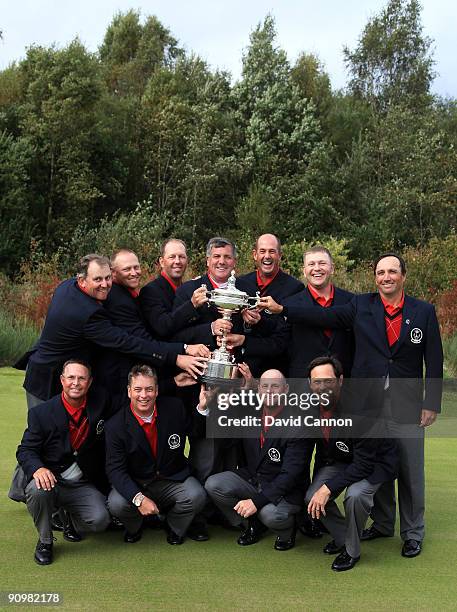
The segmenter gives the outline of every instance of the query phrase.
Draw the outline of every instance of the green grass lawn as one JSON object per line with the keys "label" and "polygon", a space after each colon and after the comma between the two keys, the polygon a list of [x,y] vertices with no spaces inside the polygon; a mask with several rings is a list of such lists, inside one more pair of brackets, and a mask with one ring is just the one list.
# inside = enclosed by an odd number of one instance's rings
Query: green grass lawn
{"label": "green grass lawn", "polygon": [[259,543],[245,549],[236,545],[236,534],[213,527],[210,542],[198,543],[189,540],[179,547],[168,546],[163,531],[146,531],[141,541],[134,545],[123,544],[121,533],[108,533],[92,536],[77,544],[64,542],[60,533],[56,534],[55,561],[50,567],[40,567],[32,560],[37,534],[25,506],[11,501],[6,496],[15,462],[15,450],[26,422],[25,396],[21,386],[23,374],[10,369],[0,369],[0,403],[2,409],[0,441],[1,515],[2,534],[0,591],[62,592],[64,600],[63,610],[215,610],[219,609],[258,610],[435,610],[455,610],[457,606],[457,531],[455,525],[455,501],[457,489],[457,440],[452,438],[434,438],[427,441],[427,537],[422,555],[414,560],[400,557],[401,542],[399,537],[362,544],[362,560],[353,571],[338,574],[330,570],[331,558],[320,552],[328,537],[317,541],[298,536],[296,548],[286,552],[273,551],[274,536],[270,534]]}

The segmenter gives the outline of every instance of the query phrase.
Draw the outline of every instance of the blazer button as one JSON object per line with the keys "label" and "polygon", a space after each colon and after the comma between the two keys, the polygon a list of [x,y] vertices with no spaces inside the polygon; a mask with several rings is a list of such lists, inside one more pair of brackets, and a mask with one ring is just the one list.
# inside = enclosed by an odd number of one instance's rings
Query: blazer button
{"label": "blazer button", "polygon": [[395,362],[394,361],[393,359],[389,359],[389,362],[390,364]]}
{"label": "blazer button", "polygon": [[156,473],[157,476],[160,476],[160,472],[158,470]]}

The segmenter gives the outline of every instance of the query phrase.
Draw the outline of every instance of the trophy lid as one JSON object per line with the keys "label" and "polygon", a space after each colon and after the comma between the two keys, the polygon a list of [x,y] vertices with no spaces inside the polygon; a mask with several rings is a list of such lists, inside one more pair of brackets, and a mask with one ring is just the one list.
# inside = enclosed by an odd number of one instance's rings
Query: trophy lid
{"label": "trophy lid", "polygon": [[248,297],[248,293],[238,290],[235,285],[236,282],[235,273],[233,269],[228,279],[227,288],[218,288],[212,291],[215,295],[226,297],[230,297],[243,298]]}

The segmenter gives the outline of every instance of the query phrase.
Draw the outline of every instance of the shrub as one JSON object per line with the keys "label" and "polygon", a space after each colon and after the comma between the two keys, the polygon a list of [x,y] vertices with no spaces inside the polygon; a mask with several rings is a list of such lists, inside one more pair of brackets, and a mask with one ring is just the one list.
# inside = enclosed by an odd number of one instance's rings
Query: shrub
{"label": "shrub", "polygon": [[31,348],[38,338],[39,333],[36,327],[28,322],[23,318],[15,318],[3,311],[0,311],[0,366],[5,366],[14,364],[23,354]]}
{"label": "shrub", "polygon": [[452,377],[457,377],[457,334],[453,334],[455,335],[449,337],[443,338],[443,348],[444,354],[445,370],[446,374]]}

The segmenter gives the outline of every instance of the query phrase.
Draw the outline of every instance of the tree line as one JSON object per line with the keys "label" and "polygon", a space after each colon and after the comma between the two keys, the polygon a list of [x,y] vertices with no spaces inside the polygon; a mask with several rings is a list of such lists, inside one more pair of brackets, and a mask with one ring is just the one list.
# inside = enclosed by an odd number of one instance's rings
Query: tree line
{"label": "tree line", "polygon": [[77,255],[104,246],[103,237],[110,236],[109,246],[122,246],[131,223],[147,257],[147,246],[170,234],[182,237],[197,251],[211,235],[224,234],[247,246],[259,232],[275,231],[283,241],[297,245],[325,239],[343,241],[351,262],[366,261],[381,250],[430,248],[430,240],[452,239],[456,228],[457,112],[455,99],[443,99],[430,93],[435,74],[430,40],[423,31],[418,0],[391,0],[365,26],[355,47],[342,50],[349,77],[345,89],[335,91],[318,56],[304,52],[292,64],[276,42],[275,21],[270,14],[253,30],[243,56],[242,77],[233,84],[229,73],[212,69],[197,55],[185,52],[171,32],[154,16],[143,18],[134,10],[115,15],[96,54],[89,52],[77,38],[64,48],[31,46],[24,58],[0,72],[0,271],[13,277],[24,260],[57,257],[69,268]]}

